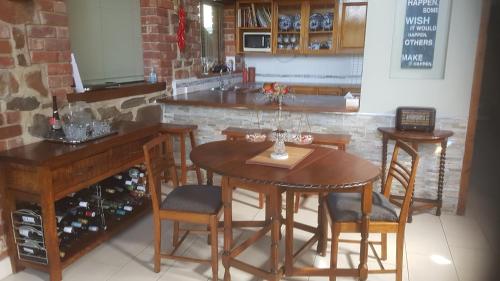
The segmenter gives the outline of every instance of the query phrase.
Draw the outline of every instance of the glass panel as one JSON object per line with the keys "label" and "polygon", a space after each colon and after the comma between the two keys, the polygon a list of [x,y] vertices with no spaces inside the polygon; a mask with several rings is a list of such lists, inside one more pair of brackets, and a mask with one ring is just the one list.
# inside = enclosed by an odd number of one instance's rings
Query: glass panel
{"label": "glass panel", "polygon": [[202,4],[201,14],[202,38],[202,57],[212,61],[219,62],[221,58],[221,56],[223,45],[223,40],[221,40],[222,33],[221,28],[222,28],[221,19],[223,15],[222,6],[218,5]]}
{"label": "glass panel", "polygon": [[314,51],[326,50],[327,51],[333,49],[333,35],[334,13],[334,6],[333,2],[331,3],[327,3],[319,4],[321,3],[311,4],[309,16],[308,20],[309,28],[309,39],[307,45],[307,49]]}
{"label": "glass panel", "polygon": [[276,43],[278,52],[298,52],[300,49],[302,39],[300,35],[301,25],[301,5],[299,2],[298,4],[286,5],[278,5],[278,31]]}

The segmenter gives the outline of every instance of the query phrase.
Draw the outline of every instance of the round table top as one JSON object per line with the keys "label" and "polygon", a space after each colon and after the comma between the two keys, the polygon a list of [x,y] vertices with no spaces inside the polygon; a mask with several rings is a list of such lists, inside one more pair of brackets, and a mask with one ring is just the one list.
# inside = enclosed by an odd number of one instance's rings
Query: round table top
{"label": "round table top", "polygon": [[258,183],[265,183],[289,188],[302,189],[335,189],[360,187],[378,179],[380,175],[380,168],[369,161],[342,151],[324,147],[315,146],[314,151],[292,169],[279,168],[255,164],[245,164],[247,160],[262,152],[272,146],[272,142],[253,143],[244,141],[217,141],[199,145],[193,149],[190,156],[193,163],[199,167],[221,175]]}

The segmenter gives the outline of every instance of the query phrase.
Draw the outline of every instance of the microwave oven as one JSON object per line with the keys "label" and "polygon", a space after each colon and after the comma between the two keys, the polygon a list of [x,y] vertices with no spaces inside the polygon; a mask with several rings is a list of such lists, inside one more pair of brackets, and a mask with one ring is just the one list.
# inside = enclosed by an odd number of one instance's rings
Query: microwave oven
{"label": "microwave oven", "polygon": [[243,35],[243,51],[246,52],[271,52],[271,33],[269,32],[244,32]]}

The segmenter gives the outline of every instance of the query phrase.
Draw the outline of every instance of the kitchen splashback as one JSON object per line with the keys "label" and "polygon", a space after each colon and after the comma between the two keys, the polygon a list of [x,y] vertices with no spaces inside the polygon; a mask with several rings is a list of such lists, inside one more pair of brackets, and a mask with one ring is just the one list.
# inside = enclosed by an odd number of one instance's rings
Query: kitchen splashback
{"label": "kitchen splashback", "polygon": [[322,57],[289,57],[279,56],[275,57],[263,56],[249,56],[245,57],[245,62],[247,67],[256,67],[256,82],[262,82],[275,81],[289,83],[307,83],[330,84],[361,84],[361,80],[363,64],[363,56],[359,55],[350,55],[348,56]]}

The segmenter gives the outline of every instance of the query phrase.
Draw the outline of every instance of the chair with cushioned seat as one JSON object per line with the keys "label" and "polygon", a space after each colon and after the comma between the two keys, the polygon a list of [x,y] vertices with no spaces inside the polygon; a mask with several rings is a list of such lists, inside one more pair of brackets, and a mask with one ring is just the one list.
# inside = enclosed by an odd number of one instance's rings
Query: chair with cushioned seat
{"label": "chair with cushioned seat", "polygon": [[[222,211],[221,188],[215,186],[187,185],[178,187],[178,179],[173,156],[171,135],[165,134],[157,137],[144,145],[145,162],[147,169],[148,183],[152,201],[154,226],[154,272],[160,272],[160,258],[198,262],[211,264],[213,280],[217,280],[218,272],[218,245],[217,234],[219,219]],[[176,252],[189,233],[188,229],[179,240],[179,222],[183,222],[207,225],[209,230],[209,241],[211,245],[211,259],[207,260],[175,255]],[[173,250],[169,253],[161,253],[161,220],[170,220],[174,221],[173,232]],[[161,199],[161,182],[167,174],[172,181],[175,188],[168,194],[164,200]]]}
{"label": "chair with cushioned seat", "polygon": [[[382,193],[373,192],[372,197],[372,209],[370,214],[369,233],[381,233],[381,241],[373,242],[369,242],[381,268],[380,270],[368,270],[369,273],[396,273],[396,281],[402,281],[402,275],[403,249],[404,243],[404,233],[414,186],[415,177],[419,159],[418,153],[409,145],[401,141],[397,141],[395,146],[386,181],[383,186]],[[331,193],[326,196],[323,212],[325,212],[331,225],[332,236],[331,251],[330,281],[336,280],[336,276],[338,271],[350,272],[350,269],[341,269],[337,268],[338,242],[354,242],[338,240],[341,232],[358,233],[361,231],[361,223],[362,213],[361,209],[362,197],[360,193]],[[380,260],[387,260],[387,233],[396,233],[396,269],[385,269]],[[400,183],[404,190],[404,197],[399,213],[396,211],[394,206],[389,199],[394,178]],[[410,156],[407,160],[403,162],[398,158],[401,150]],[[381,248],[381,256],[378,255],[373,244],[380,244]],[[352,271],[353,275],[357,275],[357,269]]]}

